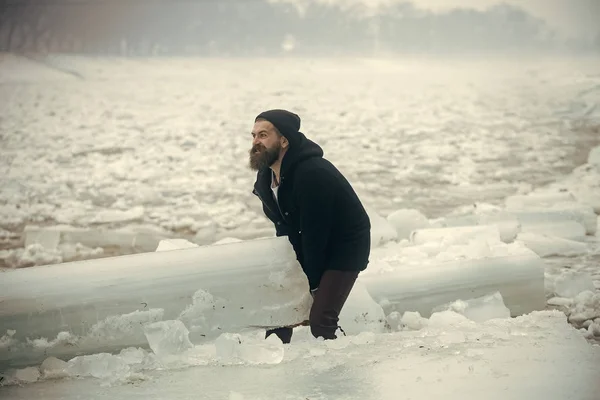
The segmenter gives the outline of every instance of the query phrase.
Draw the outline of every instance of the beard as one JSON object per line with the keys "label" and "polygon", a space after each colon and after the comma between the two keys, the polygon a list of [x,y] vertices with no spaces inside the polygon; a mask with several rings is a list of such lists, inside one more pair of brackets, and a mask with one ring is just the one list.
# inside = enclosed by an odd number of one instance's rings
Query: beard
{"label": "beard", "polygon": [[269,167],[275,163],[278,160],[281,148],[281,145],[278,143],[277,145],[271,148],[267,148],[264,146],[259,144],[252,147],[249,152],[249,165],[252,170],[258,171]]}

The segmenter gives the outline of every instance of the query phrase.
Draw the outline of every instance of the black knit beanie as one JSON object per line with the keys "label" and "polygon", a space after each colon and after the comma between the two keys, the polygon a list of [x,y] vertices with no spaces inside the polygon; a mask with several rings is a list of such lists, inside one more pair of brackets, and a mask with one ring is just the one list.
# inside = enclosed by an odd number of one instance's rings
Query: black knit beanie
{"label": "black knit beanie", "polygon": [[280,109],[273,109],[261,113],[255,118],[255,122],[259,119],[263,119],[271,122],[284,137],[286,137],[291,146],[300,142],[302,136],[299,132],[301,124],[301,120],[298,115],[289,111]]}

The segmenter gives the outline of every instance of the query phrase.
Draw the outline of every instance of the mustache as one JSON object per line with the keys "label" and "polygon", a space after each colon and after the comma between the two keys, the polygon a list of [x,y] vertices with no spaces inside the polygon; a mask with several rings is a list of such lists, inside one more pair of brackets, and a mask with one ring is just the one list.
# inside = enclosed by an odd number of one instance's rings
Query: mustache
{"label": "mustache", "polygon": [[262,151],[266,150],[266,147],[260,144],[259,144],[252,146],[252,148],[250,149],[250,153],[253,153],[257,151]]}

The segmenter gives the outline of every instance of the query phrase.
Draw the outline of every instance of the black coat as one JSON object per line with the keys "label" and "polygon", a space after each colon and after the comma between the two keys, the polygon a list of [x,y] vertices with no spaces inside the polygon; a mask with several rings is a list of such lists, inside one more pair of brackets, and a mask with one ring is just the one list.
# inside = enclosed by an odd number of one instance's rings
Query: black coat
{"label": "black coat", "polygon": [[272,171],[268,168],[258,172],[253,192],[262,201],[264,214],[275,224],[276,236],[287,236],[295,251],[298,260],[307,276],[311,290],[318,287],[323,272],[328,269],[352,271],[363,271],[369,262],[370,246],[370,220],[356,193],[346,179],[333,164],[323,158],[323,149],[300,133],[302,139],[287,151],[282,161],[277,203],[271,189]]}

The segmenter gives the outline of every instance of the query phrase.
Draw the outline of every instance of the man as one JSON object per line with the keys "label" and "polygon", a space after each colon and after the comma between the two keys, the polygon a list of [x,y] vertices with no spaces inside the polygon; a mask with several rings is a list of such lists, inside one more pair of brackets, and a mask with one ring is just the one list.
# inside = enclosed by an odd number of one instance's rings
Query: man
{"label": "man", "polygon": [[[310,330],[315,338],[336,339],[340,312],[360,272],[367,267],[370,251],[370,220],[357,195],[349,183],[333,164],[324,158],[323,149],[300,132],[300,116],[285,110],[270,110],[257,115],[252,132],[252,147],[249,153],[250,168],[258,172],[253,192],[261,200],[264,213],[275,225],[277,236],[287,236],[307,277],[313,301],[309,317]],[[285,327],[267,331],[267,337],[274,333],[285,343],[291,342],[292,328]]]}

